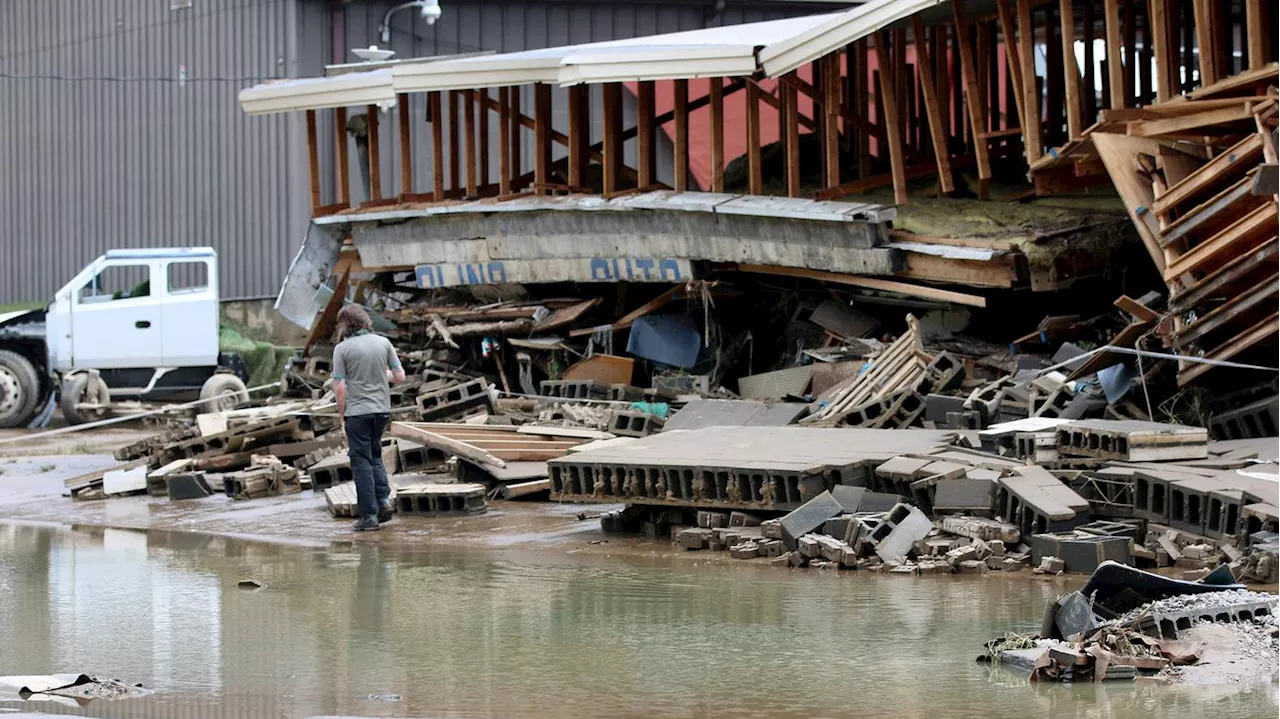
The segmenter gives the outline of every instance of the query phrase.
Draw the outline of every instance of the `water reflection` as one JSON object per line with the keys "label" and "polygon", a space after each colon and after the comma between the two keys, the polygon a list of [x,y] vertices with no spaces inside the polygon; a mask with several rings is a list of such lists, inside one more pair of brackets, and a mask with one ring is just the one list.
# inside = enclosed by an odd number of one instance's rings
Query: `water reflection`
{"label": "water reflection", "polygon": [[[1045,602],[1063,590],[1056,582],[942,577],[910,578],[778,570],[513,551],[396,550],[371,544],[323,550],[172,532],[72,531],[0,524],[0,633],[0,669],[5,673],[89,672],[140,681],[158,692],[148,699],[92,705],[83,711],[92,716],[659,716],[1042,716],[1125,716],[1212,711],[1222,716],[1276,715],[1276,686],[1221,690],[1122,685],[1037,686],[972,662],[983,640],[1006,629],[1035,630]],[[236,588],[247,577],[265,585],[257,591]],[[370,697],[399,694],[400,702]]]}

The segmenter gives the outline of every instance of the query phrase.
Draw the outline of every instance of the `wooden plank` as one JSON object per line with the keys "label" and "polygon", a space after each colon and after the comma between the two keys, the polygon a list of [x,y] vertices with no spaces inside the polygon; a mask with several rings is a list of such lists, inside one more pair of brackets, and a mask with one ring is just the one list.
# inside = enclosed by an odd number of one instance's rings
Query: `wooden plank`
{"label": "wooden plank", "polygon": [[620,83],[607,83],[602,86],[602,96],[603,112],[602,116],[603,132],[603,191],[607,196],[619,190],[619,172],[622,162],[621,154],[622,150],[620,112]]}
{"label": "wooden plank", "polygon": [[1019,57],[1022,64],[1021,74],[1023,83],[1024,111],[1023,135],[1027,161],[1031,163],[1040,158],[1043,153],[1042,136],[1041,107],[1035,73],[1034,42],[1034,27],[1031,20],[1030,0],[1017,0]]}
{"label": "wooden plank", "polygon": [[545,187],[550,181],[552,114],[551,103],[551,85],[540,83],[534,86],[535,113],[534,120],[534,144],[535,160],[534,181],[536,186]]}
{"label": "wooden plank", "polygon": [[798,101],[796,88],[790,82],[780,86],[781,106],[781,130],[783,135],[785,179],[788,197],[799,197],[801,181],[799,135]]}
{"label": "wooden plank", "polygon": [[1171,288],[1175,307],[1182,310],[1191,309],[1214,296],[1227,293],[1234,283],[1252,274],[1260,268],[1268,269],[1273,273],[1277,266],[1277,257],[1280,252],[1280,242],[1276,238],[1272,238],[1246,253],[1241,253],[1229,262],[1200,280],[1182,289],[1175,283]]}
{"label": "wooden plank", "polygon": [[1097,89],[1095,85],[1095,35],[1096,31],[1094,13],[1094,2],[1085,3],[1082,11],[1083,35],[1082,39],[1083,51],[1084,85],[1083,90],[1083,122],[1086,128],[1093,123],[1097,116]]}
{"label": "wooden plank", "polygon": [[1151,211],[1159,215],[1163,215],[1187,200],[1194,197],[1203,191],[1218,186],[1228,176],[1252,165],[1255,157],[1260,157],[1262,153],[1262,137],[1254,132],[1227,150],[1221,153],[1171,186],[1152,203]]}
{"label": "wooden plank", "polygon": [[1119,0],[1104,0],[1104,18],[1105,24],[1107,77],[1109,88],[1109,103],[1111,108],[1122,108],[1126,106],[1126,97],[1124,91],[1124,71],[1121,55],[1121,34],[1122,30],[1119,12]]}
{"label": "wooden plank", "polygon": [[1136,64],[1136,42],[1135,3],[1131,1],[1125,3],[1122,19],[1123,67],[1123,90],[1126,101],[1135,104],[1140,104],[1134,88]]}
{"label": "wooden plank", "polygon": [[[891,173],[865,176],[858,179],[845,182],[835,188],[826,188],[814,194],[816,200],[832,200],[884,186],[892,184],[895,179]],[[905,169],[905,175],[908,180],[914,179],[936,173],[936,165],[931,163],[926,165],[920,165]],[[971,158],[956,158],[967,161]]]}
{"label": "wooden plank", "polygon": [[[1024,127],[1028,124],[1026,102],[1022,77],[1022,62],[1020,58],[1013,16],[1010,4],[1013,0],[997,0],[998,14],[1007,62],[1007,71],[1009,75],[1018,117],[1018,127]],[[957,44],[961,60],[973,57],[965,49],[967,41],[962,45],[960,39],[960,26],[957,25]]]}
{"label": "wooden plank", "polygon": [[459,106],[459,92],[451,90],[448,94],[448,121],[447,126],[449,137],[448,147],[449,175],[450,189],[457,190],[462,187],[462,176],[460,165],[462,154],[460,144]]}
{"label": "wooden plank", "polygon": [[1192,235],[1223,226],[1228,221],[1242,213],[1251,211],[1261,202],[1274,205],[1274,202],[1267,202],[1250,194],[1250,186],[1251,176],[1242,179],[1208,200],[1192,209],[1165,228],[1160,237],[1161,247],[1170,247],[1182,239],[1189,239]]}
{"label": "wooden plank", "polygon": [[[635,320],[657,310],[673,301],[690,297],[689,289],[684,285],[679,285],[669,289],[636,309],[619,318],[609,325],[603,325],[615,330],[629,328]],[[571,331],[568,336],[573,337],[587,336],[595,333],[598,327],[576,329]]]}
{"label": "wooden plank", "polygon": [[511,120],[509,102],[510,87],[499,87],[498,107],[499,121],[498,141],[499,147],[499,162],[498,173],[499,195],[505,196],[511,193],[511,172],[510,168],[511,160]]}
{"label": "wooden plank", "polygon": [[649,187],[655,183],[654,102],[655,87],[653,81],[643,81],[638,84],[637,95],[637,175],[639,187]]}
{"label": "wooden plank", "polygon": [[839,119],[841,108],[841,90],[840,59],[838,54],[832,54],[822,60],[823,91],[823,121],[821,126],[822,134],[824,187],[838,186],[840,179]]}
{"label": "wooden plank", "polygon": [[[925,35],[924,26],[918,15],[913,15],[912,26],[916,42],[915,46],[917,57],[916,67],[926,112],[930,136],[934,149],[939,176],[939,183],[944,193],[949,193],[955,190],[951,175],[948,145],[942,119],[942,109],[933,72],[935,66],[927,43],[923,42]],[[977,151],[977,147],[987,145],[981,134],[987,129],[983,120],[981,127],[975,127],[972,134],[976,138],[975,151],[979,156],[980,172],[983,153]],[[973,101],[977,101],[983,94],[978,91]],[[981,113],[983,103],[979,102]]]}
{"label": "wooden plank", "polygon": [[1252,69],[1221,80],[1209,86],[1203,86],[1185,95],[1185,100],[1197,100],[1240,95],[1242,89],[1253,88],[1255,92],[1277,82],[1277,76],[1280,71],[1280,64],[1273,62],[1257,69]]}
{"label": "wooden plank", "polygon": [[1065,97],[1068,140],[1080,139],[1083,128],[1080,103],[1079,70],[1075,52],[1075,25],[1072,0],[1059,0],[1062,36],[1062,55],[1065,84]]}
{"label": "wooden plank", "polygon": [[[1271,315],[1216,349],[1203,355],[1207,359],[1225,361],[1262,341],[1275,338],[1280,331],[1280,313],[1272,313]],[[1214,365],[1197,363],[1178,373],[1178,385],[1184,386],[1211,369]]]}
{"label": "wooden plank", "polygon": [[412,151],[410,126],[409,97],[408,93],[400,93],[397,102],[399,125],[400,185],[400,194],[405,195],[413,194]]}
{"label": "wooden plank", "polygon": [[673,165],[674,178],[673,183],[673,189],[679,193],[688,190],[689,158],[689,136],[688,79],[678,79],[673,82],[675,119],[673,145],[674,152]]}
{"label": "wooden plank", "polygon": [[481,194],[485,187],[490,185],[490,179],[489,150],[490,146],[489,131],[489,114],[490,99],[486,88],[477,89],[478,132],[477,136],[478,146],[478,174]]}
{"label": "wooden plank", "polygon": [[[851,114],[861,117],[866,117],[868,106],[868,70],[869,60],[868,41],[864,38],[854,42],[854,55],[858,72],[857,76],[854,80],[854,92],[850,100]],[[870,174],[871,166],[871,159],[869,145],[869,135],[864,126],[859,126],[856,139],[858,160],[858,177],[865,177]]]}
{"label": "wooden plank", "polygon": [[466,192],[467,197],[474,197],[478,194],[477,157],[476,103],[475,98],[475,91],[465,91],[463,98],[465,155],[465,170]]}
{"label": "wooden plank", "polygon": [[[711,78],[710,84],[711,144],[711,169],[712,173],[711,192],[723,192],[725,163],[724,158],[724,116],[723,87],[721,78]],[[640,186],[647,186],[646,182],[641,182]]]}
{"label": "wooden plank", "polygon": [[521,169],[522,162],[521,143],[523,128],[519,119],[523,117],[521,113],[521,86],[516,86],[511,89],[509,110],[511,119],[509,127],[510,133],[511,171],[510,183],[514,191],[523,176]]}
{"label": "wooden plank", "polygon": [[1175,332],[1173,336],[1180,346],[1198,341],[1264,302],[1269,306],[1274,307],[1280,294],[1280,282],[1273,276],[1270,280],[1259,283],[1247,291],[1237,294],[1197,319],[1192,323]]}
{"label": "wooden plank", "polygon": [[338,193],[338,204],[350,206],[350,188],[348,139],[346,130],[347,120],[347,110],[344,106],[334,109],[334,116],[336,148],[336,182]]}
{"label": "wooden plank", "polygon": [[551,479],[542,479],[517,483],[505,484],[502,488],[503,499],[507,500],[551,490],[552,484]]}
{"label": "wooden plank", "polygon": [[[318,142],[317,123],[315,110],[307,110],[305,114],[310,195],[310,203],[312,215],[316,215],[318,210],[322,205],[320,175],[318,151]],[[340,135],[346,132],[342,129],[338,129]]]}
{"label": "wooden plank", "polygon": [[468,444],[406,422],[391,422],[389,432],[394,437],[403,438],[471,460],[480,464],[486,464],[498,467],[506,467],[506,462],[491,453]]}
{"label": "wooden plank", "polygon": [[1159,318],[1159,313],[1155,312],[1138,301],[1125,295],[1123,295],[1113,302],[1115,306],[1131,315],[1136,319],[1142,321],[1152,322]]}
{"label": "wooden plank", "polygon": [[1017,277],[1017,270],[1007,261],[998,258],[991,261],[977,261],[959,260],[921,253],[905,252],[904,269],[893,274],[898,277],[924,281],[966,285],[976,287],[1009,288],[1013,286]]}
{"label": "wooden plank", "polygon": [[[985,198],[992,173],[988,144],[985,135],[988,120],[984,117],[985,109],[977,84],[976,70],[973,65],[972,56],[961,0],[954,0],[953,7],[958,52],[964,89],[965,105],[971,131],[975,139],[974,150],[978,170],[979,186],[979,195]],[[1006,34],[1006,48],[1009,48],[1008,36]]]}
{"label": "wooden plank", "polygon": [[1254,110],[1248,103],[1243,103],[1236,107],[1229,107],[1160,120],[1154,120],[1135,124],[1129,128],[1130,134],[1142,137],[1153,137],[1185,132],[1227,123],[1243,121],[1252,119]]}
{"label": "wooden plank", "polygon": [[760,116],[760,87],[752,80],[748,80],[747,88],[746,109],[747,120],[746,125],[747,139],[748,193],[752,195],[763,195],[763,189],[761,149]]}
{"label": "wooden plank", "polygon": [[[1273,202],[1266,202],[1218,233],[1213,237],[1198,245],[1180,256],[1165,269],[1163,275],[1166,282],[1172,282],[1185,273],[1215,269],[1220,265],[1224,255],[1239,254],[1241,238],[1248,244],[1250,238],[1263,239],[1274,235],[1277,221],[1277,204]],[[1214,267],[1209,267],[1210,263],[1215,263]]]}
{"label": "wooden plank", "polygon": [[1201,87],[1208,86],[1218,81],[1219,77],[1217,62],[1218,51],[1214,24],[1212,20],[1212,3],[1217,0],[1192,0],[1196,40],[1199,58]]}
{"label": "wooden plank", "polygon": [[744,272],[794,277],[817,280],[944,302],[977,307],[986,307],[986,298],[979,296],[931,287],[875,278],[835,273],[818,270],[746,264],[738,264],[737,270]]}
{"label": "wooden plank", "polygon": [[366,107],[367,116],[369,181],[370,185],[369,189],[371,202],[382,199],[381,188],[381,174],[378,109],[377,105],[370,104]]}
{"label": "wooden plank", "polygon": [[883,70],[891,66],[887,50],[890,34],[882,32],[876,36],[875,48],[878,64],[881,70],[878,74],[883,101],[890,161],[895,203],[901,205],[907,203],[906,179],[901,136],[902,130],[898,113],[897,97],[891,73]]}
{"label": "wooden plank", "polygon": [[585,85],[577,85],[567,88],[569,98],[568,165],[568,185],[574,189],[583,188],[587,162],[587,147],[589,143],[588,91],[589,87]]}
{"label": "wooden plank", "polygon": [[442,104],[441,93],[438,91],[429,93],[428,98],[432,140],[432,161],[433,179],[432,184],[433,198],[436,203],[445,200],[444,154]]}
{"label": "wooden plank", "polygon": [[1174,86],[1173,79],[1177,65],[1170,51],[1172,45],[1171,40],[1168,13],[1170,0],[1149,0],[1148,26],[1147,34],[1151,39],[1155,61],[1155,79],[1156,101],[1161,104],[1178,94]]}
{"label": "wooden plank", "polygon": [[1154,198],[1150,180],[1136,171],[1133,158],[1139,153],[1157,155],[1162,145],[1150,139],[1105,133],[1091,133],[1095,148],[1106,169],[1158,271],[1163,273],[1166,263],[1164,251],[1157,238],[1155,218],[1148,210]]}
{"label": "wooden plank", "polygon": [[1265,27],[1264,14],[1262,0],[1244,0],[1245,10],[1245,23],[1244,30],[1246,37],[1248,64],[1249,69],[1256,69],[1264,66],[1266,62],[1266,49],[1268,33],[1273,33],[1275,30],[1274,26],[1270,28]]}

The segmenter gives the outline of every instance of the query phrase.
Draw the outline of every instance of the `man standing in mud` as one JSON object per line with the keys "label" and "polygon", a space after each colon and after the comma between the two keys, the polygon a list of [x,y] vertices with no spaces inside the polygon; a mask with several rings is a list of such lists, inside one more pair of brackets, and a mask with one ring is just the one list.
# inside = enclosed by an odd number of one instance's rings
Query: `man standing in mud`
{"label": "man standing in mud", "polygon": [[381,450],[381,437],[390,417],[390,383],[405,382],[405,372],[390,341],[371,332],[371,319],[362,307],[352,304],[340,309],[337,320],[340,341],[333,353],[333,375],[338,413],[346,434],[350,464],[356,489],[359,517],[352,527],[356,532],[377,530],[381,522],[389,522],[394,508],[389,499],[390,490]]}

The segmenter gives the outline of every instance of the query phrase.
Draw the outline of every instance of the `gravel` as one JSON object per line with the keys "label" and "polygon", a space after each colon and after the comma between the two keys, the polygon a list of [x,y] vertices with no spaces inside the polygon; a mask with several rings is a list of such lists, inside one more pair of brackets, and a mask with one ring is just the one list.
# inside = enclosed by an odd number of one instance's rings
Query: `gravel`
{"label": "gravel", "polygon": [[1213,610],[1243,604],[1262,602],[1268,602],[1274,615],[1279,598],[1270,594],[1238,589],[1191,595],[1179,595],[1155,601],[1126,613],[1117,621],[1122,624],[1134,621],[1142,614],[1164,614],[1188,611]]}

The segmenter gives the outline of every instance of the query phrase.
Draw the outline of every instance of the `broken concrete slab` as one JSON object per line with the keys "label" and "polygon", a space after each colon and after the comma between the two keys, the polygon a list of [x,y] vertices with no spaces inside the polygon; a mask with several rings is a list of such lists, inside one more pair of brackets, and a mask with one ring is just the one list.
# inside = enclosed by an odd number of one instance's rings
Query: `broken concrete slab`
{"label": "broken concrete slab", "polygon": [[942,479],[936,483],[932,507],[934,515],[951,514],[990,514],[995,493],[996,483],[993,479],[979,480],[964,478]]}
{"label": "broken concrete slab", "polygon": [[883,522],[873,533],[872,538],[875,542],[875,553],[883,560],[897,559],[906,556],[912,549],[915,542],[926,537],[933,528],[932,522],[916,507],[905,504],[898,504],[890,511]]}
{"label": "broken concrete slab", "polygon": [[826,490],[780,519],[783,533],[783,540],[788,549],[796,549],[798,538],[811,532],[821,526],[828,520],[844,512],[843,506],[833,497],[831,492]]}
{"label": "broken concrete slab", "polygon": [[986,541],[997,541],[1010,544],[1016,544],[1020,539],[1021,534],[1019,528],[1014,525],[984,518],[967,516],[946,516],[939,519],[938,526],[943,532],[973,539],[978,539]]}
{"label": "broken concrete slab", "polygon": [[1208,432],[1205,428],[1130,420],[1074,420],[1057,427],[1056,434],[1060,452],[1066,454],[1137,462],[1208,458]]}

